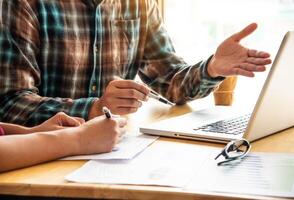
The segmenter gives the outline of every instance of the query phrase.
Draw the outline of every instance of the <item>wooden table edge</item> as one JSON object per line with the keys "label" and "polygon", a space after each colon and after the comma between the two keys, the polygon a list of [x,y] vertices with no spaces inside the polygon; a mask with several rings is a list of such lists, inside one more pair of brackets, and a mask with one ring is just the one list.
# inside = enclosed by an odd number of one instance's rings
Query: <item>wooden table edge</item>
{"label": "wooden table edge", "polygon": [[120,185],[87,184],[68,183],[67,185],[61,184],[57,185],[35,184],[4,183],[0,183],[0,195],[27,196],[52,197],[69,198],[84,198],[95,199],[99,198],[108,199],[140,199],[144,200],[157,199],[161,199],[178,200],[182,199],[186,200],[209,199],[228,200],[233,199],[260,199],[264,200],[283,199],[290,199],[288,198],[282,198],[267,196],[241,194],[227,193],[223,193],[204,191],[197,191],[193,192],[182,188],[160,187],[156,186]]}

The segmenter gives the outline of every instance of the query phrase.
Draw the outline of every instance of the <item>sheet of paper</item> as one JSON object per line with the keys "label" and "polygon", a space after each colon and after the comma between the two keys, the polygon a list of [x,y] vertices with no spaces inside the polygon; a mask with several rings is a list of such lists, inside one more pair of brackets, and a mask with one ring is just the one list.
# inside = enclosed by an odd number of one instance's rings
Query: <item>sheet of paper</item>
{"label": "sheet of paper", "polygon": [[120,184],[152,185],[168,186],[177,187],[182,187],[189,181],[191,177],[199,168],[209,152],[204,150],[199,146],[169,142],[158,141],[132,160],[94,160],[87,162],[84,166],[65,177],[68,181],[86,183],[97,183]]}
{"label": "sheet of paper", "polygon": [[233,193],[285,197],[294,197],[294,154],[262,153],[251,153],[243,159],[223,166],[217,166],[217,162],[213,159],[222,149],[201,146],[158,141],[132,160],[117,160],[91,161],[87,163],[81,168],[65,177],[68,181],[87,183],[131,184],[146,185],[153,185],[181,187],[188,191],[211,191],[225,193]]}
{"label": "sheet of paper", "polygon": [[98,154],[87,155],[75,156],[64,158],[61,160],[89,160],[94,159],[96,160],[101,159],[105,160],[114,159],[130,159],[134,158],[134,157],[145,149],[156,140],[159,138],[157,136],[143,135],[133,135],[129,134],[124,137],[121,142],[117,144],[114,151],[108,153]]}
{"label": "sheet of paper", "polygon": [[186,189],[197,189],[228,193],[235,193],[248,194],[283,197],[294,197],[294,154],[270,153],[252,153],[247,156],[241,161],[236,161],[224,166],[217,166],[214,157],[219,152],[211,152],[203,166],[199,172],[186,187]]}

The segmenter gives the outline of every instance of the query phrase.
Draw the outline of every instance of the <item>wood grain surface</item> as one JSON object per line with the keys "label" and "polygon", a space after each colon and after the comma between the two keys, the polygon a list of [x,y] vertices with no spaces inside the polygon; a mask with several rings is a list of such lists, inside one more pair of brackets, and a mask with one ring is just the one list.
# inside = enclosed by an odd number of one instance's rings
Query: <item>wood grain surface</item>
{"label": "wood grain surface", "polygon": [[[96,184],[84,184],[70,183],[65,180],[64,176],[74,171],[83,165],[86,161],[53,161],[50,162],[26,168],[0,174],[0,194],[5,195],[37,196],[52,197],[96,198],[115,199],[160,199],[177,200],[181,199],[185,200],[208,199],[274,199],[268,197],[234,194],[226,194],[198,191],[191,191],[178,188],[147,186],[114,185]],[[128,116],[129,122],[128,130],[132,131],[137,130],[140,125],[150,123],[171,117],[181,115],[192,111],[201,109],[205,107],[200,101],[194,102],[181,106],[170,107],[151,100],[143,106],[138,113]],[[257,141],[252,143],[252,151],[257,152],[283,152],[294,153],[294,129],[289,129]],[[218,144],[168,138],[159,138],[175,144],[182,143],[221,147],[224,145]]]}

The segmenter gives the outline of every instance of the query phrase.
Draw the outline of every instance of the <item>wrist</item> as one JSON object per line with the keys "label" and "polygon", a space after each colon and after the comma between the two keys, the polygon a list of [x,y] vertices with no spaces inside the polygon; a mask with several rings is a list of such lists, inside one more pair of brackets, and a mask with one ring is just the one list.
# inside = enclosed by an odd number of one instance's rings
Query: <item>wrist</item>
{"label": "wrist", "polygon": [[62,157],[69,156],[77,155],[82,154],[80,147],[80,135],[79,133],[80,127],[74,127],[70,128],[67,128],[56,131],[58,132],[58,140],[62,149],[63,155],[61,155]]}
{"label": "wrist", "polygon": [[102,101],[101,99],[98,99],[94,101],[90,109],[88,119],[90,120],[94,118],[103,114],[102,111],[102,104],[101,100]]}
{"label": "wrist", "polygon": [[207,66],[207,72],[210,77],[215,78],[219,76],[215,70],[215,61],[216,63],[214,55],[209,62]]}

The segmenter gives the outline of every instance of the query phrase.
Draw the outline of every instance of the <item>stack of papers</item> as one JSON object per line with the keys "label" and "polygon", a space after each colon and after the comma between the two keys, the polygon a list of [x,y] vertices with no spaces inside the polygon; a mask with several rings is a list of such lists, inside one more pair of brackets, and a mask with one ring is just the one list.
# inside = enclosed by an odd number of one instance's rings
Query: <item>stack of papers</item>
{"label": "stack of papers", "polygon": [[234,193],[284,197],[294,197],[294,154],[264,153],[251,153],[243,159],[231,163],[223,166],[218,166],[214,158],[222,149],[188,144],[175,143],[164,141],[158,141],[131,160],[94,160],[87,162],[84,166],[65,177],[68,181],[84,183],[128,184],[143,185],[154,185],[176,187],[181,187],[188,191],[208,191],[228,193]]}
{"label": "stack of papers", "polygon": [[131,160],[126,161],[118,160],[94,160],[88,162],[82,167],[65,178],[69,181],[84,183],[100,183],[119,184],[154,185],[180,187],[184,187],[191,177],[199,168],[209,153],[209,151],[204,151],[199,146],[183,144],[174,145],[174,143],[159,141],[148,148],[138,156]]}

